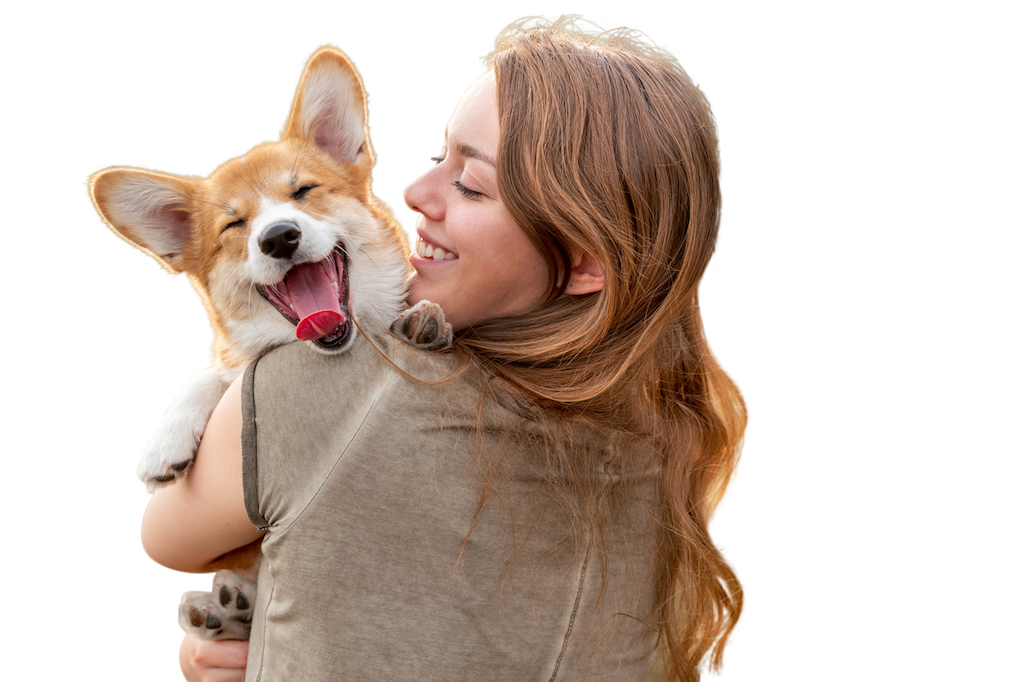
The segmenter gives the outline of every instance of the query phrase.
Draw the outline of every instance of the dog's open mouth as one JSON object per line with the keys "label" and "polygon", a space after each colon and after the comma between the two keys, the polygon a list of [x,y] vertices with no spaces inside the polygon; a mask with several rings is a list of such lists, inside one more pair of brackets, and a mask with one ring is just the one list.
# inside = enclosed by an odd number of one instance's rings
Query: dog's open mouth
{"label": "dog's open mouth", "polygon": [[350,331],[350,315],[348,309],[348,276],[344,251],[338,246],[326,259],[313,263],[303,263],[289,270],[282,281],[272,285],[256,285],[259,292],[287,319],[296,326],[296,338],[310,341],[324,348],[332,348],[342,345],[348,338]]}

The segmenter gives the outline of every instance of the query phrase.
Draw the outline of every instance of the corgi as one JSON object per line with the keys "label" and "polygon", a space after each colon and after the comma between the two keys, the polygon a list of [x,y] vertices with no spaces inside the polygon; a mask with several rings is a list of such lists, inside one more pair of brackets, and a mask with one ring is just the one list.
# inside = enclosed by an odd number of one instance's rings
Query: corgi
{"label": "corgi", "polygon": [[[345,53],[326,45],[315,52],[305,66],[280,141],[264,143],[218,167],[209,177],[183,176],[116,166],[92,174],[89,184],[91,198],[102,219],[119,237],[148,254],[171,273],[185,273],[204,303],[214,334],[211,367],[196,374],[174,400],[146,448],[137,470],[150,492],[187,474],[209,418],[225,391],[251,361],[270,349],[300,339],[322,353],[342,353],[353,343],[356,329],[389,329],[405,342],[420,348],[444,348],[453,337],[440,308],[426,300],[407,310],[405,301],[411,270],[407,237],[391,213],[371,192],[371,172],[375,159],[368,133],[366,95],[360,76]],[[186,592],[178,614],[182,628],[206,638],[247,638],[256,584],[246,576],[224,569],[215,576],[213,592]],[[251,576],[259,556],[258,545],[239,552],[233,567]]]}

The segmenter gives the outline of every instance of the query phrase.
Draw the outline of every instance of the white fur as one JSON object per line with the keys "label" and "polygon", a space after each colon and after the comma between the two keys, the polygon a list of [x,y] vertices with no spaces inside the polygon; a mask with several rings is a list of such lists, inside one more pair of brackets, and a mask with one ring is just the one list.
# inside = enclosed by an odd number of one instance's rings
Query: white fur
{"label": "white fur", "polygon": [[174,467],[191,462],[209,418],[229,384],[224,376],[213,368],[207,368],[194,374],[185,387],[177,396],[159,423],[157,429],[147,445],[138,467],[138,475],[147,484],[147,488],[151,493],[159,484],[158,478],[174,475]]}

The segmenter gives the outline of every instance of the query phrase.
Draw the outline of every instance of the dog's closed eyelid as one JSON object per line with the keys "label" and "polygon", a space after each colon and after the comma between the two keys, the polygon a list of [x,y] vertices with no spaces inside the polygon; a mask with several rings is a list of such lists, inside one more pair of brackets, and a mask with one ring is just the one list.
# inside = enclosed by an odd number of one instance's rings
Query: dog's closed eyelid
{"label": "dog's closed eyelid", "polygon": [[243,218],[241,218],[229,223],[222,228],[221,233],[223,233],[233,228],[239,228],[244,227],[247,221]]}
{"label": "dog's closed eyelid", "polygon": [[311,190],[315,189],[319,186],[314,184],[310,184],[301,186],[290,195],[292,199],[296,200],[300,200],[304,198]]}

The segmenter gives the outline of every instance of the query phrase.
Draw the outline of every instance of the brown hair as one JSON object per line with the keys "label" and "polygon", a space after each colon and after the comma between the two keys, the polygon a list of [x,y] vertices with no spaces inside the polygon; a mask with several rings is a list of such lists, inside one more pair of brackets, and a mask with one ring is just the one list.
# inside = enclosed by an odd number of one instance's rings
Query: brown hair
{"label": "brown hair", "polygon": [[[490,320],[463,331],[456,346],[521,396],[546,409],[552,424],[565,417],[594,423],[651,443],[660,459],[661,571],[658,581],[658,627],[667,679],[698,680],[700,665],[708,654],[711,667],[720,666],[723,647],[742,610],[742,587],[708,534],[707,525],[737,463],[747,416],[740,393],[712,356],[703,329],[696,289],[714,249],[719,222],[720,202],[716,129],[707,101],[672,57],[642,42],[633,31],[579,32],[574,16],[550,23],[522,20],[504,30],[487,62],[496,75],[500,124],[498,179],[502,200],[549,265],[549,295],[530,315]],[[606,275],[603,291],[583,296],[564,296],[572,249],[581,249],[598,259]],[[593,471],[595,453],[579,453],[562,447],[554,454],[565,471]],[[586,515],[600,506],[580,475]]]}

